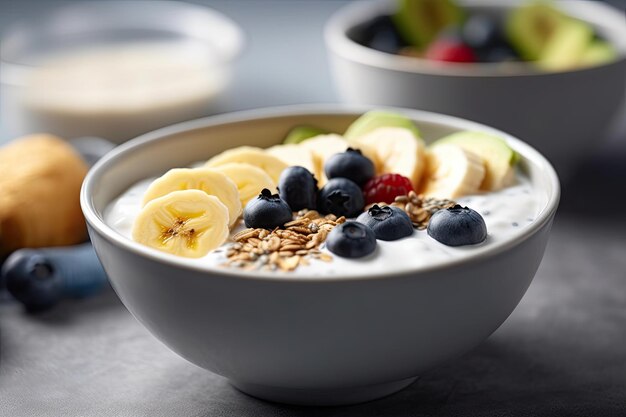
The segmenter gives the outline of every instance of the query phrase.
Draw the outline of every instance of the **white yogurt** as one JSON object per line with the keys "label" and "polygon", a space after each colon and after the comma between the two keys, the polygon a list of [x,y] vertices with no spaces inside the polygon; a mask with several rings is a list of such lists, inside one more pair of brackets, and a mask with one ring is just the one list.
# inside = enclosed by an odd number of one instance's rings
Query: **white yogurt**
{"label": "white yogurt", "polygon": [[[415,230],[412,236],[396,241],[378,241],[377,249],[373,255],[359,259],[347,259],[333,255],[333,261],[328,263],[312,259],[310,265],[298,267],[295,271],[286,273],[277,273],[277,275],[327,276],[348,273],[352,275],[370,275],[393,272],[394,267],[401,271],[411,267],[417,269],[471,257],[475,253],[476,248],[494,245],[518,235],[535,220],[547,202],[547,196],[534,188],[527,178],[519,175],[517,184],[500,191],[464,197],[456,200],[461,204],[469,206],[482,215],[487,226],[488,234],[486,241],[478,245],[459,247],[451,247],[444,245],[429,237],[425,231]],[[140,211],[143,194],[154,178],[150,178],[139,182],[131,187],[108,206],[104,214],[105,223],[124,236],[131,240],[133,222]],[[198,259],[189,259],[189,263],[211,266],[221,266],[226,260],[224,247]],[[330,253],[323,246],[322,251]]]}

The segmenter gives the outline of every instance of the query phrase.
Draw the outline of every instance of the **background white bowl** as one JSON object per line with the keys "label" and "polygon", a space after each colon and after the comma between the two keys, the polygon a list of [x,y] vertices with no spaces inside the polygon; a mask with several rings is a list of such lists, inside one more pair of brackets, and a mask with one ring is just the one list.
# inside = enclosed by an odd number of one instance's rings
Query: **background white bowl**
{"label": "background white bowl", "polygon": [[103,212],[109,203],[136,181],[208,158],[227,148],[247,144],[265,147],[279,142],[293,125],[308,124],[340,132],[368,108],[327,106],[290,108],[235,113],[183,123],[142,136],[115,149],[95,165],[85,180],[81,194],[81,203],[89,226],[92,242],[118,295],[130,312],[167,346],[190,362],[228,378],[240,390],[260,398],[296,404],[336,405],[360,402],[390,394],[410,384],[420,373],[448,359],[459,356],[483,341],[508,317],[526,291],[542,258],[559,198],[559,183],[553,168],[536,150],[508,135],[482,125],[447,116],[411,110],[399,110],[416,121],[428,142],[454,131],[469,129],[501,134],[522,157],[521,166],[547,203],[535,221],[515,237],[479,252],[473,258],[436,267],[377,276],[292,277],[265,272],[242,272],[226,268],[192,266],[186,259],[158,252],[127,239],[103,222]]}
{"label": "background white bowl", "polygon": [[[0,46],[0,109],[1,123],[6,135],[14,137],[32,133],[47,132],[69,139],[90,136],[100,137],[119,143],[157,128],[223,111],[233,72],[233,63],[243,47],[244,34],[236,23],[223,14],[204,6],[175,1],[155,1],[125,0],[116,1],[74,2],[32,19],[13,23],[3,34]],[[130,94],[111,104],[106,91],[118,92],[118,86],[90,66],[78,73],[79,80],[97,78],[104,84],[101,88],[89,83],[87,91],[81,82],[67,85],[67,79],[48,81],[43,92],[41,82],[33,84],[33,78],[57,59],[67,55],[73,59],[82,56],[91,61],[103,58],[97,52],[121,50],[126,52],[121,57],[126,66],[116,69],[119,85],[142,85],[138,80],[144,79],[147,85],[138,96]],[[164,59],[186,61],[193,76],[191,87],[180,84],[160,59],[152,74],[144,74],[147,65],[139,65],[142,57],[154,65],[155,56]],[[159,75],[158,81],[151,81],[155,72]]]}
{"label": "background white bowl", "polygon": [[[626,24],[623,11],[593,1],[561,1],[556,4],[567,13],[592,24],[599,33],[615,45],[619,52],[619,58],[609,64],[562,72],[537,72],[528,64],[509,64],[504,71],[496,64],[443,64],[424,59],[387,54],[361,45],[351,39],[349,35],[354,28],[382,14],[391,14],[396,4],[395,0],[355,1],[334,14],[326,25],[325,38],[336,88],[342,100],[348,103],[401,106],[449,114],[488,124],[511,133],[533,145],[552,161],[561,175],[567,174],[582,156],[598,147],[599,141],[605,138],[616,116],[623,113],[623,105],[626,88]],[[460,0],[462,7],[492,14],[501,15],[522,0]]]}

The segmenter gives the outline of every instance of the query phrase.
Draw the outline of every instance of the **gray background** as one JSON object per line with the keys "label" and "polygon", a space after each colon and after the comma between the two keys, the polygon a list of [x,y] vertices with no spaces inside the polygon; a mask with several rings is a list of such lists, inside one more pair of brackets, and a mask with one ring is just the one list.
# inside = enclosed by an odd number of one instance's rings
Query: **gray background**
{"label": "gray background", "polygon": [[[188,363],[165,348],[131,317],[110,289],[95,299],[69,302],[48,313],[35,316],[25,314],[17,304],[7,299],[0,301],[0,416],[319,416],[626,416],[626,220],[623,214],[626,173],[626,135],[618,128],[610,138],[592,138],[598,142],[598,152],[582,162],[575,176],[565,183],[563,200],[543,262],[530,289],[509,320],[482,345],[466,356],[425,374],[409,388],[385,399],[352,407],[319,409],[285,406],[263,402],[239,393],[221,378]],[[321,36],[324,20],[343,3],[336,1],[203,1],[228,14],[247,30],[248,46],[236,68],[236,80],[231,99],[231,110],[282,104],[337,101],[329,75]],[[0,0],[0,30],[15,19],[65,3],[60,1]]]}

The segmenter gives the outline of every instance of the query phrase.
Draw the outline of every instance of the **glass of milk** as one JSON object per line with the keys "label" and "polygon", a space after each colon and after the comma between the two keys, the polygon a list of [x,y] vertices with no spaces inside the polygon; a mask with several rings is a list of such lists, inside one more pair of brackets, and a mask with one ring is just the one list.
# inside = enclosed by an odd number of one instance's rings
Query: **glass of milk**
{"label": "glass of milk", "polygon": [[207,115],[221,110],[232,73],[232,62],[242,49],[243,35],[238,26],[228,18],[211,9],[197,5],[168,1],[114,1],[83,2],[62,8],[41,18],[15,25],[4,35],[0,47],[0,111],[3,133],[14,136],[37,132],[52,133],[68,139],[85,136],[99,136],[119,143],[151,130],[174,123]]}

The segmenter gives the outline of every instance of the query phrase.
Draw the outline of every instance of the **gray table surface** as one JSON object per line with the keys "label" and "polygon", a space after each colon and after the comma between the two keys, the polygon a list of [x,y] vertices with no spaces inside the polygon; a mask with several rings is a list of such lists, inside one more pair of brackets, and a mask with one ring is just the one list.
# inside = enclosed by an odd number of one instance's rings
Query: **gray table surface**
{"label": "gray table surface", "polygon": [[[278,405],[257,400],[235,390],[224,379],[182,360],[150,335],[123,307],[112,290],[90,300],[68,302],[53,311],[35,316],[25,314],[19,305],[6,299],[0,302],[0,416],[289,416],[626,416],[626,220],[624,216],[626,169],[625,135],[618,132],[598,146],[598,153],[582,163],[574,177],[564,184],[563,200],[543,262],[525,298],[504,325],[479,347],[463,357],[422,375],[417,382],[398,394],[370,403],[349,407],[321,409]],[[341,2],[247,1],[209,1],[246,28],[249,44],[237,68],[236,83],[232,96],[232,109],[305,102],[336,102],[320,36],[324,20]],[[53,7],[60,1],[0,1],[0,28],[33,8]]]}

